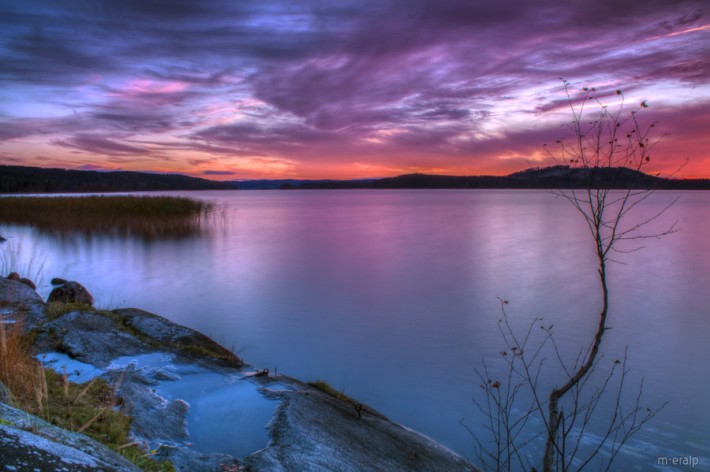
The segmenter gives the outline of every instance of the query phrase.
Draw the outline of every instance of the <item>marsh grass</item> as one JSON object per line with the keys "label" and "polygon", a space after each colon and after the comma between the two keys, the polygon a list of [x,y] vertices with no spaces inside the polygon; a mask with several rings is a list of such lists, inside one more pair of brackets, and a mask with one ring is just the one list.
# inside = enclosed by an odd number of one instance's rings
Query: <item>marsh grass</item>
{"label": "marsh grass", "polygon": [[65,429],[85,434],[117,452],[145,471],[165,472],[174,471],[174,467],[168,462],[159,462],[153,459],[151,454],[129,439],[129,435],[132,419],[120,410],[121,400],[116,394],[119,385],[112,386],[103,379],[97,378],[85,384],[77,384],[69,381],[66,372],[58,373],[51,369],[44,369],[39,361],[34,358],[32,350],[32,333],[23,333],[21,323],[0,323],[0,380],[7,387],[16,406],[53,424]]}
{"label": "marsh grass", "polygon": [[43,231],[55,234],[104,234],[126,236],[137,236],[151,239],[155,238],[188,236],[200,232],[208,222],[215,209],[215,204],[183,197],[161,196],[83,196],[79,197],[22,197],[0,198],[0,220],[5,223],[34,226]]}

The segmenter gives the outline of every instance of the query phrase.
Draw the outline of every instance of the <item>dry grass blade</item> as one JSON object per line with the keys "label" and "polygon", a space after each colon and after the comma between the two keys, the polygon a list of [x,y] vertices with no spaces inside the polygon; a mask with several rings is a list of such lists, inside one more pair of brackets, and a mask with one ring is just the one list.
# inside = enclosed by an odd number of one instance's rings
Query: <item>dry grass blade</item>
{"label": "dry grass blade", "polygon": [[41,405],[42,393],[47,390],[40,383],[36,368],[39,364],[31,355],[26,341],[22,336],[22,328],[20,323],[10,323],[0,322],[0,380],[10,391],[18,402],[35,401]]}
{"label": "dry grass blade", "polygon": [[103,415],[106,410],[106,408],[101,408],[96,415],[83,425],[77,430],[78,434],[83,432],[88,428],[97,420]]}
{"label": "dry grass blade", "polygon": [[72,403],[77,404],[81,399],[83,397],[87,394],[95,382],[97,378],[94,378],[78,393],[72,401]]}

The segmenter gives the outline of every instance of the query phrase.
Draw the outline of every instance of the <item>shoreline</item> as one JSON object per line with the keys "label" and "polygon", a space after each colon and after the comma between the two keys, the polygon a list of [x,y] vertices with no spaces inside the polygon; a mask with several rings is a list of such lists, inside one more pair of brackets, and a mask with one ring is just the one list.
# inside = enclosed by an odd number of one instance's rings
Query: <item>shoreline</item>
{"label": "shoreline", "polygon": [[[427,470],[476,471],[468,461],[430,438],[395,423],[371,408],[354,400],[337,398],[323,389],[279,373],[255,369],[203,334],[172,322],[160,316],[137,309],[99,310],[89,306],[67,306],[65,312],[48,313],[48,305],[31,288],[16,281],[2,278],[0,282],[0,306],[5,319],[22,319],[26,331],[36,335],[34,345],[38,355],[53,353],[63,354],[100,372],[97,376],[119,385],[116,390],[122,401],[122,408],[132,415],[131,438],[146,444],[156,460],[171,462],[176,470],[222,470],[226,467],[239,467],[233,470]],[[216,443],[221,437],[228,445],[252,435],[245,430],[239,433],[240,418],[261,409],[261,419],[252,424],[252,428],[262,428],[267,432],[266,441],[244,457],[203,448],[204,444]],[[210,417],[210,408],[229,405],[230,411],[220,410],[207,425],[190,416],[193,411]],[[203,438],[196,442],[198,428],[203,430]]]}

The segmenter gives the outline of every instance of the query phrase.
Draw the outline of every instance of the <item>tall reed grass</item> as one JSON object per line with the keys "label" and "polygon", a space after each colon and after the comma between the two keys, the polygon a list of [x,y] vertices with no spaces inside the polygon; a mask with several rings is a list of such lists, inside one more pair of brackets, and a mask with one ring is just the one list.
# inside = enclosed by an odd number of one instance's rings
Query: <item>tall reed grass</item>
{"label": "tall reed grass", "polygon": [[171,237],[192,235],[202,230],[215,210],[215,204],[183,197],[161,196],[82,196],[78,197],[8,197],[0,198],[0,221],[5,223],[34,226],[45,232],[61,234],[75,233],[92,234],[108,234],[138,236],[148,238]]}

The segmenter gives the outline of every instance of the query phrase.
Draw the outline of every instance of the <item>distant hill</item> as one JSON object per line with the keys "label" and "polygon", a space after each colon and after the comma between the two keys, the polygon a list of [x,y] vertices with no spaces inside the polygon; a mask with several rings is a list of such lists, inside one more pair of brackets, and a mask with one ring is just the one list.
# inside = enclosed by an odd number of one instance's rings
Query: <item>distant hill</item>
{"label": "distant hill", "polygon": [[545,189],[568,188],[585,188],[591,183],[596,186],[614,188],[663,189],[701,189],[710,190],[710,179],[667,179],[653,176],[627,168],[608,168],[590,169],[574,168],[567,166],[553,166],[549,167],[530,169],[504,176],[457,176],[418,174],[410,174],[387,178],[355,180],[268,180],[233,182],[243,189],[422,189]]}
{"label": "distant hill", "polygon": [[694,190],[710,190],[710,179],[666,179],[625,168],[584,169],[561,166],[528,169],[505,176],[458,176],[411,174],[378,179],[336,180],[325,179],[317,180],[271,179],[219,182],[176,174],[159,174],[121,171],[109,172],[84,171],[14,166],[0,166],[0,193],[51,193],[183,190],[214,190],[231,189],[252,190],[275,189],[502,189],[535,189],[584,188],[591,182],[599,187],[620,188]]}
{"label": "distant hill", "polygon": [[251,180],[231,181],[229,182],[241,190],[262,190],[285,189],[315,189],[338,188],[367,188],[375,179],[334,180],[332,179],[306,180],[292,179],[259,179],[257,180]]}
{"label": "distant hill", "polygon": [[138,172],[122,171],[101,172],[16,166],[0,166],[0,193],[55,193],[100,192],[148,191],[185,190],[207,190],[236,189],[232,184],[185,176],[177,174],[158,174]]}

